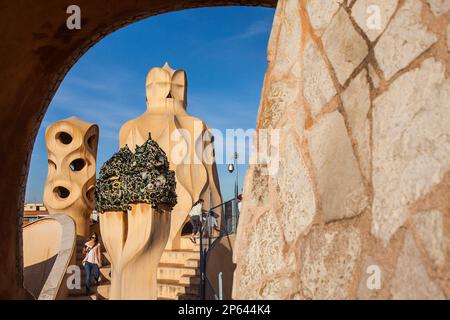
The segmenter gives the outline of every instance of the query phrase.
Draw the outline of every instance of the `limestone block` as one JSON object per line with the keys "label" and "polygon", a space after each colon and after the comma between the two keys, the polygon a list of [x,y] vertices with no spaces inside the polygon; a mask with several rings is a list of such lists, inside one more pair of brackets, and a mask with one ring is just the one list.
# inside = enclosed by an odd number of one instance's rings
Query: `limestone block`
{"label": "limestone block", "polygon": [[315,171],[320,201],[325,222],[332,221],[355,216],[361,213],[368,203],[368,198],[365,189],[360,171],[347,132],[342,115],[336,111],[325,116],[314,126],[309,134],[310,153]]}
{"label": "limestone block", "polygon": [[276,7],[270,34],[267,47],[267,57],[268,67],[270,68],[273,64],[275,62],[277,50],[278,38],[279,33],[281,25],[281,17],[283,13],[283,6],[281,5],[276,6]]}
{"label": "limestone block", "polygon": [[322,57],[313,40],[311,38],[305,47],[304,58],[304,85],[303,90],[305,98],[309,104],[313,115],[318,115],[323,107],[327,104],[336,93],[335,88],[327,67]]}
{"label": "limestone block", "polygon": [[272,279],[261,287],[259,291],[258,299],[269,300],[284,300],[289,299],[291,291],[294,291],[295,285],[293,279],[287,275],[285,277]]}
{"label": "limestone block", "polygon": [[441,289],[431,280],[421,259],[413,238],[409,231],[406,235],[404,244],[396,265],[395,273],[391,283],[391,290],[392,298],[398,300],[403,300],[446,299]]}
{"label": "limestone block", "polygon": [[85,237],[89,236],[89,223],[90,215],[94,207],[94,197],[96,174],[96,159],[99,129],[97,125],[85,122],[75,117],[70,118],[56,122],[46,129],[46,144],[48,156],[48,173],[45,185],[43,199],[44,203],[50,214],[64,213],[74,219],[76,226],[76,232],[78,236]]}
{"label": "limestone block", "polygon": [[432,33],[428,31],[426,27],[421,21],[421,16],[422,4],[420,0],[407,0],[404,4],[398,11],[389,25],[377,43],[374,50],[375,56],[378,63],[384,74],[385,79],[389,79],[398,71],[406,67],[417,57],[437,41],[437,37]]}
{"label": "limestone block", "polygon": [[388,1],[382,0],[357,0],[355,4],[352,7],[352,16],[358,25],[365,33],[370,40],[373,41],[384,31],[398,4],[398,0],[392,0]]}
{"label": "limestone block", "polygon": [[248,232],[248,246],[245,255],[241,261],[241,276],[240,281],[237,285],[241,293],[245,291],[248,286],[259,282],[266,276],[272,275],[283,268],[285,262],[283,256],[283,252],[284,242],[282,236],[282,232],[275,215],[273,211],[269,210],[261,216]]}
{"label": "limestone block", "polygon": [[[128,145],[133,152],[136,145],[143,145],[150,133],[153,140],[157,142],[167,155],[171,170],[175,171],[176,183],[176,191],[178,202],[172,211],[171,228],[167,249],[176,249],[181,247],[181,232],[184,226],[189,220],[188,214],[194,202],[200,198],[204,199],[204,208],[209,208],[210,191],[211,195],[212,206],[222,203],[216,167],[213,154],[214,145],[211,139],[203,139],[207,133],[209,129],[201,119],[190,116],[186,110],[187,104],[187,77],[184,70],[173,70],[167,63],[161,68],[151,68],[146,80],[147,110],[144,114],[125,123],[120,129],[119,140],[121,147]],[[217,208],[215,212],[218,216],[218,221],[221,221],[221,208]],[[208,156],[204,156],[206,150],[210,151]]]}
{"label": "limestone block", "polygon": [[303,258],[301,276],[303,295],[309,299],[346,299],[350,298],[349,293],[355,271],[355,265],[360,254],[361,248],[360,232],[356,229],[351,227],[337,231],[327,231],[316,229],[312,230],[305,243],[303,251]]}
{"label": "limestone block", "polygon": [[299,0],[286,0],[284,4],[283,12],[280,16],[280,32],[278,37],[276,58],[273,65],[273,71],[274,75],[281,76],[286,75],[294,65],[298,58],[300,50],[301,34],[302,31],[301,24],[299,6]]}
{"label": "limestone block", "polygon": [[347,119],[352,135],[357,144],[356,149],[362,173],[367,180],[370,180],[370,147],[369,143],[370,125],[368,118],[368,113],[371,105],[370,96],[369,85],[367,81],[367,74],[366,70],[362,70],[357,77],[352,80],[347,88],[341,96]]}
{"label": "limestone block", "polygon": [[354,28],[344,8],[341,8],[336,14],[322,37],[322,41],[327,55],[332,64],[338,79],[341,84],[344,84],[355,69],[363,60],[368,55],[368,48],[366,43],[360,34]]}
{"label": "limestone block", "polygon": [[416,214],[415,221],[415,225],[416,231],[420,238],[422,243],[426,250],[429,256],[436,265],[440,266],[444,266],[445,262],[445,245],[446,241],[444,233],[443,216],[441,212],[437,210],[434,210],[426,212],[420,212]]}
{"label": "limestone block", "polygon": [[450,10],[450,2],[447,0],[427,0],[428,3],[433,13],[437,16],[441,15],[445,13],[449,10]]}
{"label": "limestone block", "polygon": [[449,52],[450,50],[450,22],[447,27],[447,46]]}
{"label": "limestone block", "polygon": [[343,0],[327,0],[323,1],[307,1],[307,10],[310,20],[311,24],[318,34],[322,33],[321,32],[330,22]]}
{"label": "limestone block", "polygon": [[280,165],[276,179],[278,187],[279,202],[281,211],[281,223],[284,233],[285,239],[290,242],[296,240],[309,226],[312,222],[316,211],[316,199],[313,191],[312,182],[299,149],[295,142],[295,137],[288,133],[286,138],[281,143]]}
{"label": "limestone block", "polygon": [[300,91],[300,82],[296,81],[286,81],[278,81],[271,84],[269,90],[268,94],[264,101],[264,109],[262,114],[261,127],[264,128],[275,127],[278,122],[281,118],[285,112],[294,107],[295,104]]}
{"label": "limestone block", "polygon": [[269,176],[267,172],[267,167],[260,165],[252,165],[249,169],[248,177],[251,181],[250,188],[249,192],[245,192],[245,197],[252,205],[261,207],[267,205],[269,200],[267,191],[267,187],[269,182]]}
{"label": "limestone block", "polygon": [[424,61],[419,68],[411,71],[398,78],[385,93],[374,100],[373,127],[373,156],[372,163],[373,169],[372,178],[374,190],[372,233],[386,243],[407,218],[409,205],[419,198],[427,194],[436,183],[440,182],[443,176],[450,168],[450,127],[447,122],[450,117],[450,109],[447,104],[450,99],[450,82],[445,76],[445,66],[431,57]]}
{"label": "limestone block", "polygon": [[[365,258],[363,266],[362,265],[360,280],[357,293],[357,298],[361,300],[377,299],[377,295],[380,291],[387,283],[387,278],[384,269],[373,257],[369,256]],[[381,286],[377,287],[378,283]],[[376,282],[379,280],[379,283]]]}

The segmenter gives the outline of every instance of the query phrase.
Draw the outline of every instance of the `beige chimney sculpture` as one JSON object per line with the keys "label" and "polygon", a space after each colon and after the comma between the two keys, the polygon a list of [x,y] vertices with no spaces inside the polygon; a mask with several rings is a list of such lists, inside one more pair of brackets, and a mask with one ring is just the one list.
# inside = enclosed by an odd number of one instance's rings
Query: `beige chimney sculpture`
{"label": "beige chimney sculpture", "polygon": [[[185,224],[189,221],[188,214],[193,203],[202,197],[205,201],[204,208],[209,208],[210,198],[213,206],[218,205],[222,202],[219,186],[212,139],[203,139],[204,135],[208,128],[202,120],[189,115],[186,110],[187,100],[187,79],[185,70],[173,70],[167,63],[161,68],[152,68],[146,77],[146,86],[147,108],[146,112],[137,118],[129,121],[122,126],[119,139],[121,147],[127,145],[133,150],[135,146],[144,144],[150,132],[152,137],[166,153],[170,164],[170,169],[175,171],[176,181],[177,204],[173,209],[171,216],[171,226],[169,238],[166,249],[175,249],[180,248],[181,232]],[[221,207],[214,211],[220,215]]]}
{"label": "beige chimney sculpture", "polygon": [[50,214],[55,214],[60,213],[68,215],[75,221],[77,237],[87,237],[89,234],[89,218],[94,206],[94,199],[96,167],[96,160],[99,130],[97,125],[85,122],[75,117],[71,117],[67,119],[59,121],[49,126],[46,130],[46,144],[48,156],[48,172],[43,197],[44,203]]}

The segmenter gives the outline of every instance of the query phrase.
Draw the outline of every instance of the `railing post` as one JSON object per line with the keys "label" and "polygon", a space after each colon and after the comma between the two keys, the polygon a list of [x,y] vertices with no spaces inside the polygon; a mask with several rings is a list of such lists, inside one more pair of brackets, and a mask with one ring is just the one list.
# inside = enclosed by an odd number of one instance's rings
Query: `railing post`
{"label": "railing post", "polygon": [[203,226],[201,222],[200,224],[200,300],[205,300],[205,280],[204,265],[203,260],[204,262],[203,242]]}
{"label": "railing post", "polygon": [[222,273],[221,271],[218,275],[218,279],[219,291],[219,300],[223,300],[223,296],[222,281]]}

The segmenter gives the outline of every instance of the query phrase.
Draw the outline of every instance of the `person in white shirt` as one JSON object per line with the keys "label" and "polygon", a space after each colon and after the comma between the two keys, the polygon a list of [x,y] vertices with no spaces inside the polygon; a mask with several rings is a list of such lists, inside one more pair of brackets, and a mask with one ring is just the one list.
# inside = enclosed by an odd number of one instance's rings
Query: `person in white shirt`
{"label": "person in white shirt", "polygon": [[215,212],[210,212],[207,218],[207,223],[208,229],[207,227],[208,235],[209,236],[213,237],[214,235],[213,230],[220,232],[220,230],[216,216],[214,213]]}
{"label": "person in white shirt", "polygon": [[196,243],[196,237],[198,237],[198,235],[201,223],[202,211],[202,206],[204,202],[204,199],[200,199],[194,203],[189,213],[191,223],[193,228],[192,230],[192,234],[190,238],[190,240],[194,243]]}
{"label": "person in white shirt", "polygon": [[85,256],[81,264],[85,267],[86,275],[86,295],[90,295],[91,277],[91,269],[93,272],[96,285],[98,285],[100,276],[99,269],[102,265],[101,249],[97,233],[93,232],[89,240],[84,245],[83,253]]}

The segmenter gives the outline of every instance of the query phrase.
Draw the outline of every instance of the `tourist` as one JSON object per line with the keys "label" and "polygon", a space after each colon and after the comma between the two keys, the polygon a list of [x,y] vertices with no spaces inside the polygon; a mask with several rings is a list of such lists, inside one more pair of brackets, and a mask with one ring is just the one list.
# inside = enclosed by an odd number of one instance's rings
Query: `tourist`
{"label": "tourist", "polygon": [[91,269],[93,272],[96,285],[98,285],[100,276],[99,269],[102,265],[101,250],[99,241],[97,233],[93,232],[89,240],[84,245],[83,253],[85,256],[82,263],[85,268],[86,274],[86,295],[90,295],[91,277]]}
{"label": "tourist", "polygon": [[198,234],[201,226],[202,206],[204,202],[204,200],[200,198],[199,200],[194,203],[189,213],[190,219],[193,228],[192,230],[192,234],[190,238],[190,239],[195,245],[196,241],[196,237],[198,237]]}
{"label": "tourist", "polygon": [[220,232],[220,230],[216,216],[214,212],[210,211],[207,218],[207,223],[208,229],[207,227],[208,232],[208,236],[213,237],[213,230]]}

